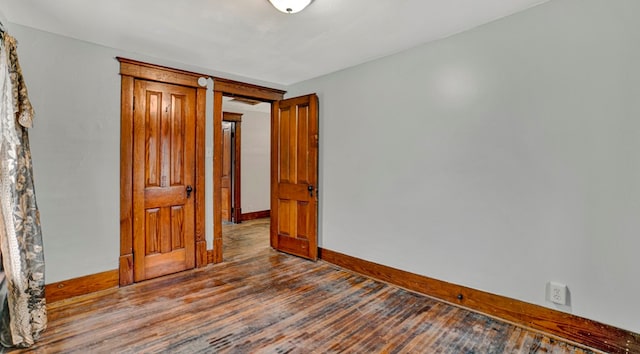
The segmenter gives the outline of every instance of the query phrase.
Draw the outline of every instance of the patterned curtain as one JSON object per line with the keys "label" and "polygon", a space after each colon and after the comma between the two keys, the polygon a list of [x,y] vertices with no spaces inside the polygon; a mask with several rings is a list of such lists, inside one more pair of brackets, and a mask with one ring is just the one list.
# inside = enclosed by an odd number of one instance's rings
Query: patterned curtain
{"label": "patterned curtain", "polygon": [[28,347],[32,345],[46,327],[47,319],[44,292],[44,260],[39,212],[36,203],[27,128],[31,128],[34,112],[30,102],[17,55],[17,45],[15,39],[2,29],[2,40],[0,44],[0,249],[4,276],[0,293],[0,343],[4,346]]}

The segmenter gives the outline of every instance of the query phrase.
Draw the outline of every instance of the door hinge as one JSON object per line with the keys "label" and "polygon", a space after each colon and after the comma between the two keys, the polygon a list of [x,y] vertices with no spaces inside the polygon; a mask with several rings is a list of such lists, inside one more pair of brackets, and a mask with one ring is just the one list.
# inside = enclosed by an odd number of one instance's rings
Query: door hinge
{"label": "door hinge", "polygon": [[231,132],[231,137],[234,138],[235,136],[235,132]]}

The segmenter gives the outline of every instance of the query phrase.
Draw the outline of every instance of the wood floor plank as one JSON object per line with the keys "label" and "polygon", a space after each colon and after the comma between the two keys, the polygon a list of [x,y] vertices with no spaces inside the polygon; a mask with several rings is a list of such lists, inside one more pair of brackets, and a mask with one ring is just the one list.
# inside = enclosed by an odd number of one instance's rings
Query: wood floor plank
{"label": "wood floor plank", "polygon": [[[116,289],[111,289],[54,303],[49,305],[49,326],[40,340],[29,352],[42,353],[353,353],[593,353],[588,350],[476,313],[346,271],[324,262],[312,262],[274,251],[268,246],[269,220],[259,219],[236,225],[225,225],[223,230],[225,262]],[[9,353],[20,353],[17,348]]]}

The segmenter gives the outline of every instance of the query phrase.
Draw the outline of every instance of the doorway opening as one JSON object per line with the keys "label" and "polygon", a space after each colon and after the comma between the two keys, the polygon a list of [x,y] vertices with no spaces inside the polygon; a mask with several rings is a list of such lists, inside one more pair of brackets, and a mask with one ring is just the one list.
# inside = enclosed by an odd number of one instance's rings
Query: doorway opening
{"label": "doorway opening", "polygon": [[239,223],[243,221],[269,217],[270,213],[270,145],[271,103],[229,96],[223,96],[223,105],[222,140],[223,145],[222,170],[222,222],[228,222]]}
{"label": "doorway opening", "polygon": [[228,225],[270,216],[270,152],[272,103],[283,99],[284,91],[214,77],[214,100],[213,139],[214,143],[213,204],[213,249],[208,252],[208,262],[218,263],[223,261],[223,233],[229,229]]}
{"label": "doorway opening", "polygon": [[[270,144],[271,106],[270,102],[231,96],[223,96],[222,147],[222,167],[221,198],[223,253],[225,260],[233,260],[247,244],[256,244],[269,245],[270,189]],[[268,232],[255,233],[255,225],[259,225]],[[238,248],[238,244],[244,247]]]}
{"label": "doorway opening", "polygon": [[270,146],[269,151],[270,193],[270,236],[269,240],[271,247],[277,250],[313,260],[318,258],[318,146],[319,142],[318,105],[318,96],[313,94],[283,100],[284,91],[214,77],[213,152],[213,249],[207,252],[207,260],[211,263],[223,262],[222,194],[223,152],[223,102],[225,96],[271,103],[270,123]]}

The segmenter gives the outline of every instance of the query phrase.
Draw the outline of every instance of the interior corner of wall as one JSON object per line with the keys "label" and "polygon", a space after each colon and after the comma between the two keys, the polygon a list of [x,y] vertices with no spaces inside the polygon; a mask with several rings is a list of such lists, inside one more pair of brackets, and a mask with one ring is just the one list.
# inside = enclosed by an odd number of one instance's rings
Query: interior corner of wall
{"label": "interior corner of wall", "polygon": [[0,8],[0,20],[2,23],[5,29],[8,29],[9,25],[9,23],[5,15]]}

